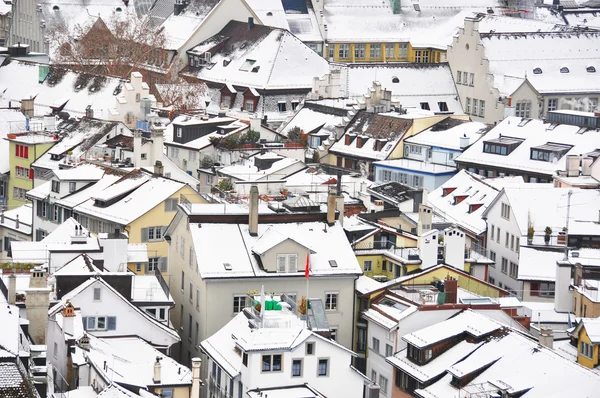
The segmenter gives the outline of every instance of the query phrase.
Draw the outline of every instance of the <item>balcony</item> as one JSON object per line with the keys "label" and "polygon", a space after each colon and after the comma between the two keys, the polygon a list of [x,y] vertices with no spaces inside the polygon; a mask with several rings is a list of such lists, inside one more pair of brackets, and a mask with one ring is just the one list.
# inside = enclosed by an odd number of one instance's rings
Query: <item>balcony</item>
{"label": "balcony", "polygon": [[228,392],[227,389],[220,386],[218,382],[216,381],[215,377],[212,373],[209,378],[209,388],[210,396],[214,398],[233,398],[231,392]]}
{"label": "balcony", "polygon": [[353,248],[356,254],[385,254],[402,262],[420,262],[419,250],[416,248],[396,248],[394,242],[386,241],[361,242],[354,244]]}

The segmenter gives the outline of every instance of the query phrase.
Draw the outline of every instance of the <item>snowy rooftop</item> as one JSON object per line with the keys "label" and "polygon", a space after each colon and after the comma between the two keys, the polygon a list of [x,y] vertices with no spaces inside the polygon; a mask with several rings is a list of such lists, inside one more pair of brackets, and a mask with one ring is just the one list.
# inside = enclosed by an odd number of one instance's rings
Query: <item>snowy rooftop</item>
{"label": "snowy rooftop", "polygon": [[519,253],[518,279],[521,280],[546,281],[555,281],[556,277],[556,262],[564,259],[564,250],[553,251],[538,249],[527,247],[521,247]]}
{"label": "snowy rooftop", "polygon": [[114,108],[115,100],[115,92],[121,85],[120,80],[115,78],[83,75],[50,67],[50,73],[43,84],[39,84],[39,69],[38,65],[21,62],[12,62],[0,68],[0,89],[2,102],[15,101],[35,97],[35,115],[50,113],[52,107],[58,107],[66,103],[63,111],[67,112],[74,116],[84,116],[86,112],[86,107],[90,105],[96,117],[107,117],[109,109]]}
{"label": "snowy rooftop", "polygon": [[[32,235],[32,219],[33,213],[31,204],[26,204],[19,207],[3,212],[3,216],[0,220],[0,227],[7,228],[20,233],[28,235]],[[19,222],[17,227],[17,218]]]}
{"label": "snowy rooftop", "polygon": [[[579,133],[580,127],[571,125],[561,124],[556,126],[549,123],[545,123],[541,120],[526,120],[516,117],[507,117],[478,141],[456,158],[457,162],[462,162],[478,164],[485,164],[510,170],[516,170],[551,175],[555,175],[557,170],[566,170],[567,155],[577,155],[588,152],[596,147],[600,141],[600,130],[589,130]],[[542,146],[549,143],[558,143],[571,147],[560,158],[555,161],[531,160],[531,148]],[[504,155],[484,152],[484,142],[500,139],[514,138],[522,141],[511,153]]]}
{"label": "snowy rooftop", "polygon": [[287,136],[288,132],[294,127],[298,127],[306,133],[308,133],[320,128],[320,131],[323,131],[331,133],[335,131],[335,126],[341,124],[343,117],[334,114],[322,112],[305,106],[297,112],[281,131],[283,135]]}
{"label": "snowy rooftop", "polygon": [[[375,81],[381,83],[382,88],[392,91],[392,100],[398,102],[404,109],[421,109],[421,103],[428,103],[431,111],[437,112],[442,111],[439,106],[439,102],[445,102],[448,111],[457,114],[463,114],[462,107],[457,97],[457,91],[449,64],[379,63],[368,64],[333,64],[332,69],[341,69],[342,94],[346,97],[357,99],[361,99]],[[394,83],[396,77],[399,83]]]}
{"label": "snowy rooftop", "polygon": [[166,302],[173,301],[171,297],[165,293],[155,275],[134,275],[132,283],[132,292],[131,297],[132,301],[149,302],[149,301],[156,302]]}
{"label": "snowy rooftop", "polygon": [[293,12],[289,12],[285,9],[281,0],[246,0],[248,4],[264,25],[276,27],[288,30],[304,42],[320,42],[322,39],[319,28],[314,9],[311,7],[306,7],[306,9],[301,11],[293,10]]}
{"label": "snowy rooftop", "polygon": [[[254,25],[250,30],[245,22],[230,21],[216,36],[227,38],[222,48],[212,55],[211,60],[212,67],[204,67],[198,72],[188,72],[205,81],[261,89],[293,89],[298,88],[311,89],[313,77],[322,76],[329,71],[329,67],[327,61],[312,50],[291,33],[285,30],[258,25]],[[213,41],[214,37],[207,40]]]}
{"label": "snowy rooftop", "polygon": [[385,160],[374,162],[374,167],[385,167],[412,171],[416,171],[429,174],[452,174],[457,171],[456,167],[442,165],[405,158],[401,158],[402,159]]}
{"label": "snowy rooftop", "polygon": [[[245,277],[290,277],[290,273],[270,273],[263,270],[257,259],[252,253],[253,249],[259,242],[265,233],[269,230],[269,235],[278,236],[282,235],[297,242],[301,242],[312,250],[310,257],[311,275],[320,276],[349,275],[357,275],[363,273],[349,244],[342,227],[338,224],[325,228],[322,222],[263,224],[259,221],[258,228],[258,236],[254,237],[249,234],[248,225],[244,224],[211,223],[191,224],[190,228],[196,253],[202,253],[203,260],[199,267],[199,271],[202,278]],[[304,277],[304,259],[298,259],[298,270],[291,275],[299,277]],[[331,266],[332,259],[338,264],[335,268]],[[225,268],[225,262],[231,266],[230,271]],[[220,250],[222,246],[226,244],[227,250]],[[331,247],[336,247],[335,252],[331,251]],[[228,236],[227,240],[223,241],[223,236]],[[222,211],[223,205],[218,205]]]}
{"label": "snowy rooftop", "polygon": [[262,388],[258,390],[251,390],[247,391],[248,398],[259,398],[266,396],[273,398],[325,398],[325,396],[313,389],[308,385],[302,385],[300,386],[294,386],[290,387],[288,386],[277,388]]}
{"label": "snowy rooftop", "polygon": [[93,259],[85,254],[81,254],[70,261],[60,268],[53,272],[53,275],[58,276],[63,276],[93,274],[99,274],[103,272],[93,264]]}
{"label": "snowy rooftop", "polygon": [[[187,116],[178,116],[172,123],[168,125],[165,131],[165,144],[175,146],[198,150],[200,150],[212,145],[211,140],[213,138],[224,138],[238,133],[250,127],[248,124],[240,122],[233,118],[215,118],[211,119],[207,122],[197,118],[190,118]],[[182,144],[174,141],[173,138],[173,129],[175,124],[180,125],[189,125],[209,123],[212,125],[221,121],[222,124],[214,128],[214,131],[196,139]],[[221,134],[220,130],[224,127],[226,127],[226,134]]]}
{"label": "snowy rooftop", "polygon": [[[482,178],[465,170],[461,170],[449,180],[427,195],[428,204],[433,207],[436,214],[450,222],[454,223],[476,235],[478,235],[486,231],[486,222],[481,218],[482,214],[485,210],[498,194],[499,190],[490,185]],[[468,196],[459,203],[456,203],[454,197]]]}
{"label": "snowy rooftop", "polygon": [[463,149],[460,144],[461,138],[468,138],[469,144],[476,142],[489,128],[484,124],[477,122],[472,122],[454,119],[448,119],[438,123],[428,129],[406,139],[404,143],[411,144],[416,144],[456,150],[458,151]]}
{"label": "snowy rooftop", "polygon": [[[302,168],[303,163],[298,159],[284,157],[271,152],[262,155],[258,155],[241,161],[243,163],[227,166],[219,169],[219,174],[229,176],[237,180],[246,181],[257,181],[266,179],[271,180],[283,180],[292,172],[298,170],[296,169],[286,171],[287,168],[295,165]],[[268,156],[274,156],[277,160],[268,168],[259,168],[255,166],[254,158],[265,158]]]}
{"label": "snowy rooftop", "polygon": [[84,163],[72,168],[64,169],[54,170],[54,174],[58,180],[63,181],[97,181],[101,179],[105,172],[105,170],[97,166],[90,164]]}
{"label": "snowy rooftop", "polygon": [[600,344],[600,319],[596,318],[583,318],[579,321],[585,329],[586,333],[590,339],[594,344]]}
{"label": "snowy rooftop", "polygon": [[[106,379],[133,386],[145,388],[152,385],[190,386],[192,381],[191,370],[157,350],[139,337],[119,337],[103,339],[88,335],[90,340],[90,350],[82,354],[96,366],[95,367]],[[160,383],[154,383],[153,378],[155,357],[161,357],[161,378]]]}
{"label": "snowy rooftop", "polygon": [[474,337],[481,337],[502,328],[501,324],[489,318],[479,315],[471,310],[467,310],[459,315],[438,324],[427,327],[403,336],[403,340],[419,348],[422,348],[465,333]]}
{"label": "snowy rooftop", "polygon": [[0,333],[0,358],[4,358],[9,357],[14,358],[19,356],[19,335],[20,331],[19,314],[19,308],[16,306],[3,303],[0,307],[0,322],[2,326]]}
{"label": "snowy rooftop", "polygon": [[[186,45],[196,31],[202,24],[213,8],[218,2],[218,0],[197,0],[192,2],[178,15],[171,13],[164,21],[161,26],[166,37],[166,49],[171,50],[179,50],[182,46]],[[173,11],[173,3],[170,3],[171,11]]]}
{"label": "snowy rooftop", "polygon": [[[82,189],[63,198],[56,201],[57,204],[71,209],[93,197],[101,192],[106,188],[116,182],[121,176],[113,174],[104,174],[97,182],[84,189]],[[34,191],[45,189],[46,195],[50,192],[51,186],[51,181],[45,183],[34,189]],[[32,190],[27,193],[31,194]]]}

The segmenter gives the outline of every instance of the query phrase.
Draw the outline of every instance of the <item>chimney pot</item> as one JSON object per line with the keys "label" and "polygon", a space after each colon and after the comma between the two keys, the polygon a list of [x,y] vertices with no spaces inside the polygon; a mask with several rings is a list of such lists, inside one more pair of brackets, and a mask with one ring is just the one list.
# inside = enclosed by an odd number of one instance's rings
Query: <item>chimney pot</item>
{"label": "chimney pot", "polygon": [[254,25],[254,18],[252,17],[248,17],[248,30],[252,29]]}

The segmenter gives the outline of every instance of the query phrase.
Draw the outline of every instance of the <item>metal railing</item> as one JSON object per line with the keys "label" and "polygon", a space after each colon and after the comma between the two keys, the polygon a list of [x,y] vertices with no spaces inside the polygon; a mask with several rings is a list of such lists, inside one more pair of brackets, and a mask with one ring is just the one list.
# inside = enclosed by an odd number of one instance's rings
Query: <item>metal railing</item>
{"label": "metal railing", "polygon": [[217,398],[232,398],[232,392],[228,391],[224,388],[220,386],[220,385],[215,378],[214,375],[211,374],[209,378],[209,390],[211,394],[212,397]]}

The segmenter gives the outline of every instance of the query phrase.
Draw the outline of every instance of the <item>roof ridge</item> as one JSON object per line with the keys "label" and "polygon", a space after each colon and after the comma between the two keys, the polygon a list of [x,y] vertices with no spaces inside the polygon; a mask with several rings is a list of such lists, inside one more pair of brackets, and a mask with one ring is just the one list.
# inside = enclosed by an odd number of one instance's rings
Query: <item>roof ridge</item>
{"label": "roof ridge", "polygon": [[[281,36],[279,41],[279,45],[277,50],[274,62],[273,62],[269,71],[269,74],[266,81],[266,86],[269,86],[270,81],[272,76],[272,74],[281,52],[283,41],[286,35],[286,31],[278,29],[280,32]],[[270,35],[275,29],[268,34]]]}

